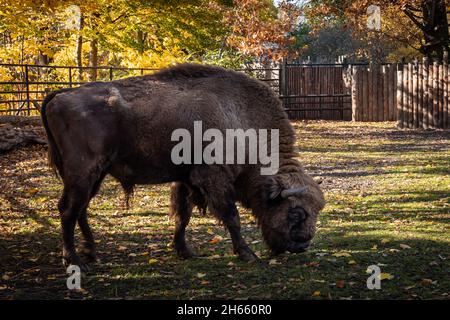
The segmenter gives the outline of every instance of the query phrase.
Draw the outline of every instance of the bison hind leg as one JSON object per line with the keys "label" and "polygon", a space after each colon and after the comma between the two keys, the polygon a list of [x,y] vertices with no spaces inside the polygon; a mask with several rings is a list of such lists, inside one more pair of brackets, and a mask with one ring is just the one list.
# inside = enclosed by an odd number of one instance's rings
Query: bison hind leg
{"label": "bison hind leg", "polygon": [[[94,238],[90,227],[88,223],[87,214],[88,214],[87,209],[87,205],[82,211],[78,218],[78,224],[84,239],[83,244],[82,242],[83,248],[83,253],[90,262],[97,261],[96,250],[96,246]],[[93,198],[97,194],[104,179],[107,173],[102,173],[99,178],[94,184],[92,190],[90,194],[89,200]]]}
{"label": "bison hind leg", "polygon": [[186,245],[185,234],[185,230],[190,220],[194,203],[191,200],[191,196],[192,192],[188,186],[180,182],[176,182],[171,184],[171,214],[175,219],[175,231],[173,241],[174,248],[178,256],[185,259],[194,257],[197,255]]}

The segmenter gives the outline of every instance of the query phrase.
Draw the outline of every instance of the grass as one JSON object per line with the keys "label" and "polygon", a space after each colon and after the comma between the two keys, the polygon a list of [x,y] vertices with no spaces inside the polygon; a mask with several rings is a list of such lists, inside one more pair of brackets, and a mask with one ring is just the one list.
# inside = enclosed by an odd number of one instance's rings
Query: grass
{"label": "grass", "polygon": [[[394,128],[394,123],[295,122],[299,159],[313,176],[321,178],[328,203],[321,217],[312,249],[305,254],[285,254],[275,258],[271,257],[249,212],[241,209],[243,235],[261,258],[261,263],[249,264],[241,262],[233,255],[228,233],[210,217],[195,214],[188,229],[188,241],[202,257],[186,261],[176,258],[170,246],[174,225],[168,216],[169,206],[168,185],[138,187],[130,211],[123,210],[122,193],[117,182],[109,178],[90,205],[90,221],[96,235],[101,262],[92,266],[92,270],[82,278],[83,290],[77,292],[66,290],[66,275],[61,265],[59,223],[56,207],[62,184],[47,170],[45,148],[38,146],[17,150],[0,157],[0,299],[61,299],[65,298],[86,299],[148,298],[187,299],[227,298],[244,299],[450,299],[450,133],[441,131],[401,131]],[[367,266],[378,264],[387,279],[381,281],[381,290],[367,290]],[[218,235],[222,237],[221,241],[210,241]]]}

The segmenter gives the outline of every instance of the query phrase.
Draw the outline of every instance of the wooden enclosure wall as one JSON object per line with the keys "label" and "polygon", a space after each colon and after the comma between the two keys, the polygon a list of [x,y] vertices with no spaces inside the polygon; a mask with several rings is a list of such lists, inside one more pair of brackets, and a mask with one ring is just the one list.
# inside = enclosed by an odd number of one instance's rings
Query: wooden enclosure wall
{"label": "wooden enclosure wall", "polygon": [[291,119],[317,119],[340,120],[351,120],[351,104],[350,87],[345,84],[343,75],[347,70],[341,65],[286,65],[284,68],[284,87],[282,91],[285,109]]}
{"label": "wooden enclosure wall", "polygon": [[450,128],[450,121],[449,102],[450,90],[448,82],[449,72],[449,67],[447,63],[443,64],[439,64],[435,63],[431,65],[425,61],[422,64],[416,63],[402,65],[399,69],[397,86],[398,90],[398,96],[397,123],[400,128],[419,128],[430,129],[439,128],[441,129]]}
{"label": "wooden enclosure wall", "polygon": [[394,121],[397,117],[397,68],[396,64],[387,64],[383,65],[377,64],[366,66],[350,66],[350,71],[352,79],[351,83],[352,87],[352,121]]}

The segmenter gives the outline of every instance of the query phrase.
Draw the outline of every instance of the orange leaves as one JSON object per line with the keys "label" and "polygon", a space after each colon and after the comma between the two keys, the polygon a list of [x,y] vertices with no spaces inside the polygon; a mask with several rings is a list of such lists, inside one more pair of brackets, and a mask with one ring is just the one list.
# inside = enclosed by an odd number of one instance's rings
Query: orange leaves
{"label": "orange leaves", "polygon": [[287,47],[291,39],[285,36],[288,32],[292,31],[300,14],[299,9],[294,5],[286,3],[281,3],[278,10],[268,1],[250,0],[236,0],[232,9],[225,13],[225,19],[231,26],[232,33],[227,38],[227,44],[245,54],[256,56],[266,55],[274,60],[278,60],[287,55]]}
{"label": "orange leaves", "polygon": [[215,235],[209,242],[211,244],[216,244],[222,241],[223,239],[223,237],[219,235]]}

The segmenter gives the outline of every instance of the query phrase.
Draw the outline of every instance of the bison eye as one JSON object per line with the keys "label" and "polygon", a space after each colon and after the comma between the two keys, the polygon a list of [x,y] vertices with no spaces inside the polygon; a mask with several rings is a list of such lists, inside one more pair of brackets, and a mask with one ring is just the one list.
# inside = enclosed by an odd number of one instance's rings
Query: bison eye
{"label": "bison eye", "polygon": [[289,219],[293,224],[297,224],[305,220],[307,216],[307,215],[306,211],[302,208],[298,207],[293,208],[289,209],[288,216]]}

